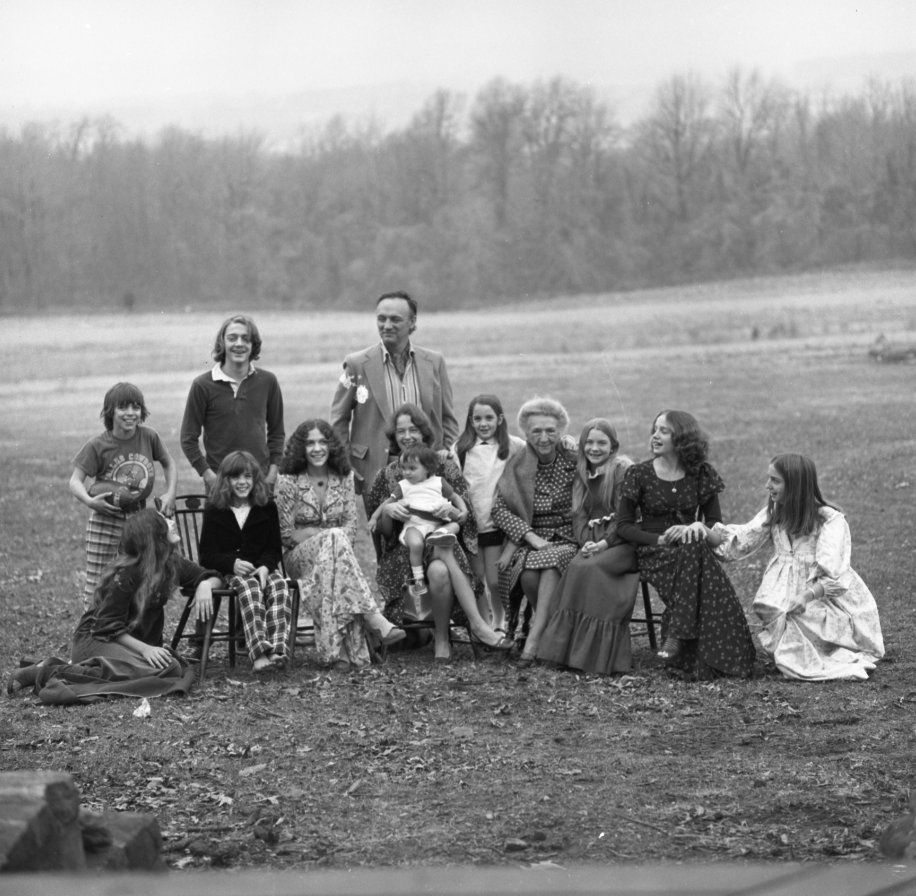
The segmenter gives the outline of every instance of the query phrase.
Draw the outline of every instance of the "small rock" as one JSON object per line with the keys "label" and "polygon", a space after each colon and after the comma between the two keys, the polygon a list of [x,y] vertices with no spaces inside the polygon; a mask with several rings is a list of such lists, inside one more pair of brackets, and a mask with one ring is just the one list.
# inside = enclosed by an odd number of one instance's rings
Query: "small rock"
{"label": "small rock", "polygon": [[279,840],[279,835],[276,829],[272,827],[259,826],[254,829],[254,837],[264,842],[269,845],[275,845]]}
{"label": "small rock", "polygon": [[529,848],[529,844],[524,840],[516,838],[509,838],[504,841],[504,852],[518,852],[523,851]]}

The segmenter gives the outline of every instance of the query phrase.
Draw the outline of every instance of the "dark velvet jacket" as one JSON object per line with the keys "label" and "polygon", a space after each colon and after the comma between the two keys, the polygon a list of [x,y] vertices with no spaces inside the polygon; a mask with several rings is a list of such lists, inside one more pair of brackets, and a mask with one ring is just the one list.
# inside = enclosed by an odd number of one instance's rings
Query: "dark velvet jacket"
{"label": "dark velvet jacket", "polygon": [[210,505],[204,511],[198,558],[204,566],[211,567],[226,576],[234,574],[233,565],[238,558],[251,563],[256,567],[264,566],[271,572],[277,570],[281,562],[282,552],[278,511],[275,503],[271,501],[263,506],[253,505],[241,530],[236,517],[231,508],[220,509]]}

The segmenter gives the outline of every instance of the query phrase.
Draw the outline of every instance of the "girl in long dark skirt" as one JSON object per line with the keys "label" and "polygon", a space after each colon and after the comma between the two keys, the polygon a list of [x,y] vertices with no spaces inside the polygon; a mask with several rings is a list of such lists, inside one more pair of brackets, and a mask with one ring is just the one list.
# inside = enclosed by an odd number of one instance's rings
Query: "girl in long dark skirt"
{"label": "girl in long dark skirt", "polygon": [[177,691],[186,692],[194,681],[194,670],[162,643],[166,604],[177,587],[194,589],[198,618],[208,618],[212,611],[212,590],[223,582],[214,570],[206,570],[182,557],[178,549],[179,536],[173,523],[150,507],[125,519],[117,554],[103,572],[91,604],[81,618],[74,633],[69,664],[59,658],[13,671],[7,683],[8,695],[33,684],[44,702],[85,702],[106,695],[156,696]]}

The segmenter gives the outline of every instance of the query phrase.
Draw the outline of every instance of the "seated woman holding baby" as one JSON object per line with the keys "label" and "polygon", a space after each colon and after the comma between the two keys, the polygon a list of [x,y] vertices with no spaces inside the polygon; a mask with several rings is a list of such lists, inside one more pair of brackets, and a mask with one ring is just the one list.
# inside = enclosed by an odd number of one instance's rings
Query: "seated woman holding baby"
{"label": "seated woman holding baby", "polygon": [[[387,427],[391,455],[399,456],[377,474],[365,502],[379,546],[377,581],[385,605],[383,613],[395,624],[431,618],[434,624],[434,656],[437,661],[447,662],[451,659],[449,636],[450,622],[467,623],[474,638],[486,649],[508,650],[512,644],[501,637],[482,619],[477,606],[477,594],[483,587],[472,573],[466,552],[477,552],[476,525],[465,479],[452,460],[435,458],[435,469],[429,469],[414,454],[402,460],[412,446],[434,447],[434,434],[428,417],[417,405],[406,403],[396,409]],[[410,543],[416,538],[408,532],[401,538],[403,528],[418,528],[411,524],[412,502],[403,498],[408,469],[414,470],[410,475],[422,483],[434,476],[440,479],[443,497],[448,485],[452,498],[436,499],[438,509],[425,512],[434,518],[416,521],[429,524],[433,531],[422,542],[422,551],[416,551],[412,563]],[[433,460],[424,453],[425,463],[433,466]]]}

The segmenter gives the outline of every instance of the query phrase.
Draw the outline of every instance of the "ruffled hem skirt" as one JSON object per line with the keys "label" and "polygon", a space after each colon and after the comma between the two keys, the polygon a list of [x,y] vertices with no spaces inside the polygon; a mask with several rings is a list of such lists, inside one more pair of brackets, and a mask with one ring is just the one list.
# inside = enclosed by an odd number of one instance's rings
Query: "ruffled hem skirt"
{"label": "ruffled hem skirt", "polygon": [[537,654],[538,659],[590,673],[605,675],[629,671],[632,665],[632,658],[629,625],[639,588],[639,574],[616,575],[608,573],[602,566],[602,557],[610,558],[610,551],[593,558],[576,557],[571,561],[558,586],[553,611],[540,642]]}

